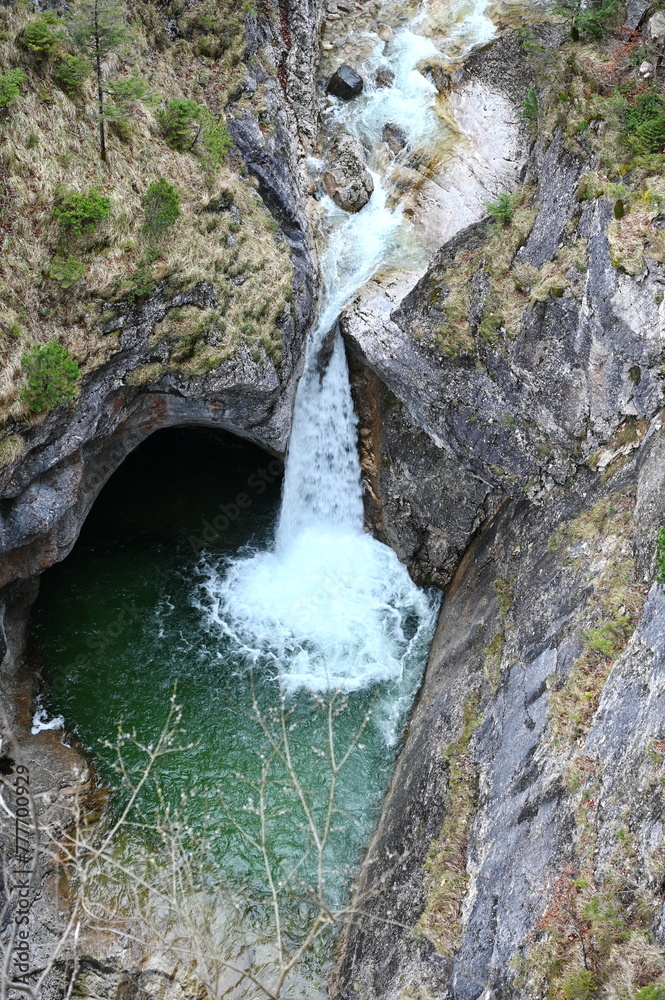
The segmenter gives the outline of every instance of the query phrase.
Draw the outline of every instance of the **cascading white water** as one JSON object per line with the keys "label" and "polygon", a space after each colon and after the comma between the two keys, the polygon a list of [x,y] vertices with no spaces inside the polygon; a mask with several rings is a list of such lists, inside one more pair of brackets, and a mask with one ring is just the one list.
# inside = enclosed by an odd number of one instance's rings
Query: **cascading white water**
{"label": "cascading white water", "polygon": [[417,683],[436,608],[436,599],[415,586],[391,549],[363,533],[363,506],[356,423],[343,344],[336,323],[344,304],[381,268],[392,265],[423,267],[424,259],[398,204],[391,207],[375,153],[384,124],[389,120],[403,128],[412,145],[435,137],[439,122],[433,110],[436,90],[415,67],[437,51],[433,41],[415,30],[423,15],[397,33],[387,49],[378,39],[364,70],[370,80],[377,65],[390,65],[395,74],[394,86],[379,91],[370,84],[361,98],[348,104],[334,101],[329,114],[364,143],[376,188],[368,204],[357,215],[347,215],[327,197],[322,198],[327,244],[321,256],[322,302],[319,321],[309,340],[305,369],[298,388],[279,519],[274,548],[206,567],[204,584],[209,622],[219,629],[246,662],[273,665],[287,690],[298,688],[355,690],[377,682],[394,681],[385,727],[387,740],[394,738],[394,725]]}
{"label": "cascading white water", "polygon": [[299,384],[294,412],[280,515],[277,532],[277,549],[283,553],[304,526],[315,524],[344,528],[358,534],[362,532],[363,510],[360,471],[357,449],[357,424],[351,396],[346,359],[336,320],[344,304],[376,271],[399,232],[401,210],[390,211],[386,205],[386,193],[380,175],[374,174],[375,192],[369,204],[357,215],[346,214],[328,198],[324,198],[324,207],[333,230],[320,264],[324,283],[320,318],[309,339],[304,371]]}
{"label": "cascading white water", "polygon": [[281,511],[277,531],[277,551],[284,552],[307,526],[331,526],[359,535],[363,525],[363,509],[357,448],[357,427],[343,346],[336,323],[330,332],[332,353],[324,369],[318,370],[316,351],[311,353],[309,366],[301,381],[291,435]]}

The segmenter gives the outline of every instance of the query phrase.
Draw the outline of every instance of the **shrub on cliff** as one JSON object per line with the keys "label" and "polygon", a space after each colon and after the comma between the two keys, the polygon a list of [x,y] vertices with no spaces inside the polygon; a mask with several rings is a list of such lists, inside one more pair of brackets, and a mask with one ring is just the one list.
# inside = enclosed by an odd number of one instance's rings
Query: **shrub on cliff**
{"label": "shrub on cliff", "polygon": [[58,35],[52,28],[57,19],[55,12],[50,10],[44,12],[41,16],[32,21],[26,26],[19,39],[20,45],[33,55],[39,58],[45,58],[54,50],[58,42]]}
{"label": "shrub on cliff", "polygon": [[485,203],[485,207],[489,213],[501,227],[508,224],[512,218],[519,199],[519,194],[511,194],[507,192],[502,192],[495,202]]}
{"label": "shrub on cliff", "polygon": [[629,142],[637,153],[658,153],[665,145],[665,103],[661,95],[654,90],[640,96],[636,103],[628,112],[626,116],[626,131]]}
{"label": "shrub on cliff", "polygon": [[560,996],[565,1000],[591,1000],[596,994],[598,986],[596,977],[592,971],[585,969],[581,969],[568,974],[561,985]]}
{"label": "shrub on cliff", "polygon": [[69,97],[73,97],[80,92],[82,85],[89,74],[90,68],[88,60],[82,57],[70,54],[65,56],[56,66],[53,72],[53,77],[61,88]]}
{"label": "shrub on cliff", "polygon": [[94,231],[100,223],[106,219],[110,212],[110,199],[102,195],[95,188],[91,188],[86,192],[79,192],[71,191],[65,194],[53,209],[53,217],[58,221],[62,228],[76,235]]}
{"label": "shrub on cliff", "polygon": [[105,88],[108,98],[105,107],[105,117],[110,123],[113,130],[123,141],[127,141],[131,135],[130,121],[136,116],[140,104],[154,105],[157,101],[148,81],[136,73],[131,73],[129,76],[110,80]]}
{"label": "shrub on cliff", "polygon": [[580,32],[598,40],[604,37],[610,30],[615,20],[620,7],[619,0],[602,0],[595,4],[587,4],[580,0],[557,0],[554,6],[554,12],[564,17],[569,26],[571,37],[575,41],[579,40]]}
{"label": "shrub on cliff", "polygon": [[180,215],[179,201],[180,197],[178,190],[163,177],[152,183],[143,199],[143,205],[145,213],[144,229],[151,238],[159,238],[166,230],[172,226]]}
{"label": "shrub on cliff", "polygon": [[6,108],[19,96],[21,85],[27,81],[27,74],[21,69],[17,68],[0,75],[0,111]]}
{"label": "shrub on cliff", "polygon": [[620,8],[619,0],[603,0],[599,5],[590,4],[582,10],[579,20],[579,27],[583,33],[597,40],[601,39],[610,32]]}
{"label": "shrub on cliff", "polygon": [[644,987],[635,993],[634,1000],[665,1000],[665,983],[656,982]]}
{"label": "shrub on cliff", "polygon": [[158,112],[157,116],[165,138],[169,145],[178,151],[185,152],[193,150],[199,141],[211,166],[220,166],[224,161],[232,143],[224,122],[217,121],[207,108],[189,100],[173,99],[168,101],[165,107]]}
{"label": "shrub on cliff", "polygon": [[166,141],[176,150],[185,151],[193,147],[199,132],[198,122],[200,106],[193,101],[182,99],[173,99],[168,101],[165,107],[158,112],[157,116]]}
{"label": "shrub on cliff", "polygon": [[39,345],[23,355],[23,366],[27,376],[26,385],[21,395],[32,413],[38,414],[61,404],[71,402],[76,396],[80,370],[78,365],[65,347],[54,341],[44,345]]}

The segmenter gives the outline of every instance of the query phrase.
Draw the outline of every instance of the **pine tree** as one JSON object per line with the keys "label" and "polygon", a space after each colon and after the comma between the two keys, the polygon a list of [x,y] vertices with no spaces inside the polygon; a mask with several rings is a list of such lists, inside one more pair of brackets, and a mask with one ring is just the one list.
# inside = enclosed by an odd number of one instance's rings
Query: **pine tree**
{"label": "pine tree", "polygon": [[102,160],[106,160],[105,116],[103,69],[102,64],[105,57],[116,50],[129,39],[129,31],[126,21],[126,10],[121,0],[78,0],[68,18],[68,33],[74,45],[91,60],[95,70],[97,80],[100,150]]}

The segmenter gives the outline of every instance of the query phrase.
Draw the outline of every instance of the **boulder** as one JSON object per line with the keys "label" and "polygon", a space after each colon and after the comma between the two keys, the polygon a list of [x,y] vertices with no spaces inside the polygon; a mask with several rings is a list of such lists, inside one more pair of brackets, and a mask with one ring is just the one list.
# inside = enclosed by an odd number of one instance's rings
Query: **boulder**
{"label": "boulder", "polygon": [[665,42],[665,12],[661,11],[657,11],[649,20],[647,25],[648,35],[652,42],[659,45]]}
{"label": "boulder", "polygon": [[362,78],[350,65],[342,64],[331,77],[326,88],[327,93],[331,95],[348,101],[362,94],[364,83]]}
{"label": "boulder", "polygon": [[376,87],[380,89],[390,87],[393,85],[395,77],[393,70],[386,66],[382,66],[377,69],[375,76],[375,81]]}
{"label": "boulder", "polygon": [[393,154],[396,155],[407,145],[407,136],[404,130],[399,125],[389,122],[384,125],[382,136],[383,140],[387,145]]}
{"label": "boulder", "polygon": [[335,141],[327,157],[329,166],[322,179],[324,189],[339,207],[349,212],[357,212],[366,205],[374,189],[373,177],[365,165],[362,147],[359,142],[347,133],[343,133]]}

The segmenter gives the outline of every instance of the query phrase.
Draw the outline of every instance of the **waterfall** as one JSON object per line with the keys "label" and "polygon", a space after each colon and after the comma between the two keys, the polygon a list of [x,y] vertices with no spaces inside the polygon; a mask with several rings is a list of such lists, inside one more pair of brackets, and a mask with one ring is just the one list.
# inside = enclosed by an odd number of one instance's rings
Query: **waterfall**
{"label": "waterfall", "polygon": [[294,413],[283,491],[283,497],[276,538],[278,551],[285,552],[303,530],[309,525],[340,529],[357,535],[362,532],[363,514],[360,468],[357,449],[357,422],[354,410],[344,349],[337,322],[323,339],[313,339],[306,369],[300,381]]}
{"label": "waterfall", "polygon": [[[369,82],[362,97],[349,103],[333,102],[328,112],[331,130],[343,126],[365,145],[376,189],[367,205],[354,216],[341,211],[327,196],[321,198],[324,237],[321,258],[322,298],[318,322],[310,335],[304,369],[297,392],[283,488],[282,504],[273,547],[203,566],[203,607],[210,628],[215,629],[239,662],[278,673],[287,691],[299,688],[356,690],[378,682],[393,685],[386,721],[386,740],[392,742],[403,707],[410,702],[421,672],[438,600],[415,586],[392,550],[363,532],[363,506],[356,419],[338,316],[355,293],[382,268],[397,266],[423,269],[426,261],[396,198],[390,196],[391,179],[377,152],[385,121],[398,123],[415,149],[424,139],[436,140],[439,122],[434,110],[437,89],[415,68],[420,61],[438,51],[431,39],[416,31],[421,16],[397,32],[388,47],[378,40],[362,71]],[[392,88],[379,89],[370,84],[377,66],[388,63],[396,77]],[[488,32],[481,12],[479,24]]]}

